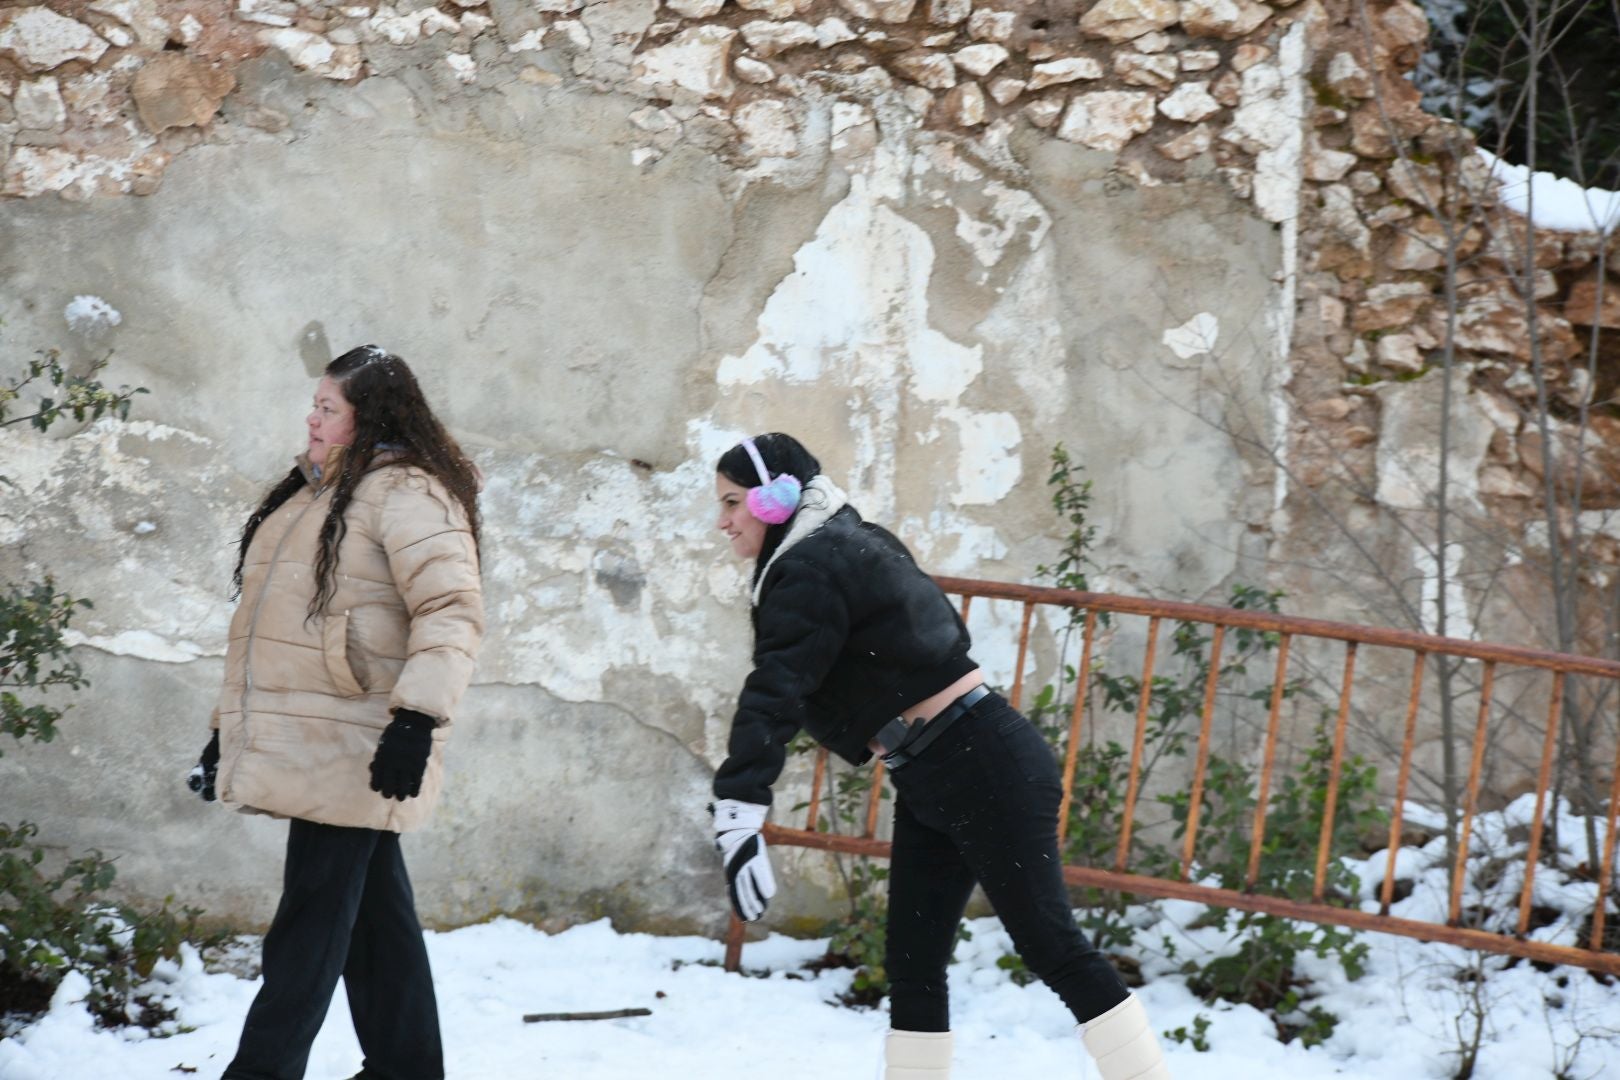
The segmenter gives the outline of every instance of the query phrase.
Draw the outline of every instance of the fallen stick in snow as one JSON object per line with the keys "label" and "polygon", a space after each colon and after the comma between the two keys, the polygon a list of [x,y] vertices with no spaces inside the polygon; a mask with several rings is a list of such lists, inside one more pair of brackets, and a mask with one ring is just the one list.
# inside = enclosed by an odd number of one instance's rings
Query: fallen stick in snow
{"label": "fallen stick in snow", "polygon": [[600,1011],[546,1013],[526,1014],[522,1017],[525,1023],[556,1021],[583,1021],[645,1016],[651,1016],[651,1009],[638,1007],[613,1010]]}

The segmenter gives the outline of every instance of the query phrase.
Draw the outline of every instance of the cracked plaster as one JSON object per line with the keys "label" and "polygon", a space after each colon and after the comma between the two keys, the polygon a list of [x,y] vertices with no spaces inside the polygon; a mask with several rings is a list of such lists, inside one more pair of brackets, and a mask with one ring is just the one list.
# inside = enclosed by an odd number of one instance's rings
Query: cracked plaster
{"label": "cracked plaster", "polygon": [[[145,199],[9,201],[0,239],[16,252],[14,338],[61,344],[60,312],[74,294],[104,295],[124,321],[97,331],[116,351],[115,378],[152,387],[135,412],[162,425],[107,425],[61,440],[4,434],[7,471],[24,471],[50,505],[0,514],[7,572],[49,566],[101,601],[79,647],[99,672],[83,712],[102,715],[116,695],[158,740],[131,753],[154,775],[195,751],[228,620],[229,543],[245,511],[294,450],[316,351],[377,339],[407,355],[488,478],[483,504],[491,631],[455,742],[445,812],[412,852],[425,912],[442,923],[509,909],[579,918],[602,896],[633,921],[718,928],[713,866],[699,809],[747,654],[746,573],[715,539],[710,465],[741,433],[778,428],[802,434],[869,517],[895,527],[931,569],[1023,581],[1056,549],[1043,478],[1051,445],[1064,441],[1098,481],[1101,557],[1119,587],[1202,597],[1230,577],[1252,509],[1241,490],[1259,468],[1189,402],[1216,376],[1262,401],[1280,360],[1268,341],[1237,335],[1226,356],[1176,368],[1163,363],[1162,329],[1208,309],[1243,320],[1274,302],[1278,247],[1268,228],[1206,173],[1177,188],[1132,187],[1107,155],[1031,135],[1014,100],[968,143],[935,127],[926,99],[879,67],[802,81],[788,51],[755,129],[773,157],[739,152],[727,115],[692,99],[651,106],[623,85],[652,22],[651,4],[591,4],[569,27],[531,5],[492,4],[493,28],[430,14],[372,16],[363,76],[350,76],[342,50],[248,52],[295,38],[251,29],[234,70],[238,85],[207,132],[170,132],[149,148],[168,168]],[[129,871],[130,888],[155,890],[163,840],[196,831],[202,810],[164,795],[128,796],[161,823]],[[235,854],[219,879],[180,888],[223,910],[263,916],[260,873]],[[1011,676],[1014,614],[982,604],[972,620],[986,668]],[[210,821],[219,845],[270,857],[274,835],[264,822]],[[577,856],[613,833],[604,858],[617,880]],[[1009,40],[1010,26],[974,18],[989,40]],[[199,24],[190,37],[220,43],[226,27]],[[68,337],[81,361],[92,343]]]}

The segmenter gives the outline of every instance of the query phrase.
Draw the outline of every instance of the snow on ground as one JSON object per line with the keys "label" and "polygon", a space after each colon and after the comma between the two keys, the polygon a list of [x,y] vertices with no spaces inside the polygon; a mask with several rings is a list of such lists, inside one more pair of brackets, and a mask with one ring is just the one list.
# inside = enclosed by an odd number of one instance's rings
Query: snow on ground
{"label": "snow on ground", "polygon": [[[884,1013],[833,1004],[850,979],[847,970],[809,974],[803,966],[824,951],[826,943],[774,936],[745,947],[744,964],[754,977],[726,974],[719,966],[722,944],[701,938],[617,934],[605,919],[550,936],[517,921],[499,920],[428,937],[443,1025],[449,1080],[519,1080],[564,1077],[574,1080],[755,1080],[865,1080],[878,1076]],[[1372,934],[1368,975],[1350,983],[1332,962],[1309,960],[1324,1006],[1342,1017],[1333,1038],[1313,1049],[1278,1042],[1272,1021],[1251,1007],[1203,1004],[1168,970],[1221,938],[1220,931],[1182,929],[1202,908],[1172,901],[1158,906],[1159,923],[1139,941],[1173,942],[1177,955],[1149,957],[1142,996],[1157,1031],[1192,1027],[1196,1016],[1209,1017],[1208,1052],[1166,1041],[1168,1060],[1177,1080],[1317,1080],[1330,1077],[1438,1078],[1455,1076],[1456,1022],[1472,984],[1456,976],[1472,957],[1456,949]],[[182,1031],[164,1039],[97,1029],[77,999],[85,983],[70,975],[46,1016],[0,1044],[2,1080],[171,1080],[178,1076],[219,1077],[257,983],[205,967],[189,950],[182,963],[159,970]],[[1063,1006],[1042,986],[1018,987],[994,962],[1009,950],[1009,940],[994,918],[975,920],[952,969],[956,1080],[1093,1078]],[[1489,1016],[1476,1080],[1550,1078],[1579,1033],[1587,1035],[1569,1077],[1620,1077],[1620,1044],[1610,1030],[1620,1023],[1620,987],[1604,987],[1584,972],[1565,968],[1544,975],[1525,964],[1493,973],[1484,984]],[[340,989],[311,1057],[309,1080],[348,1078],[359,1068],[360,1056]],[[523,1013],[634,1008],[651,1008],[648,1018],[525,1024]]]}
{"label": "snow on ground", "polygon": [[1620,193],[1596,188],[1583,188],[1577,182],[1545,172],[1531,173],[1527,167],[1509,163],[1480,148],[1478,152],[1500,183],[1500,195],[1504,206],[1523,216],[1530,209],[1536,225],[1547,229],[1578,232],[1595,231],[1606,235],[1620,225]]}

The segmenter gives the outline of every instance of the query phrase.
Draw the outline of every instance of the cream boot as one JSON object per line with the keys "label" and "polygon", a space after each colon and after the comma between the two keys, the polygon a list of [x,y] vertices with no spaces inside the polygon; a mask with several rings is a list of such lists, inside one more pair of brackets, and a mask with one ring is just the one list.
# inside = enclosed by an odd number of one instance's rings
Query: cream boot
{"label": "cream boot", "polygon": [[1171,1080],[1171,1075],[1164,1061],[1158,1042],[1139,999],[1133,993],[1122,1002],[1105,1013],[1082,1025],[1082,1039],[1086,1048],[1096,1062],[1103,1080]]}
{"label": "cream boot", "polygon": [[917,1032],[890,1030],[886,1038],[884,1080],[949,1080],[952,1046],[951,1032]]}

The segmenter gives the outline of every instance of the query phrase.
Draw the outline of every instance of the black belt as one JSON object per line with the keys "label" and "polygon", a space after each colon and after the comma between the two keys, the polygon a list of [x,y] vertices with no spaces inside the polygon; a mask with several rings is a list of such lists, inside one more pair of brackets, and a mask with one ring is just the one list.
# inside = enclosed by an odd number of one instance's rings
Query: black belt
{"label": "black belt", "polygon": [[882,759],[891,772],[909,763],[917,757],[952,724],[991,694],[988,686],[980,684],[954,700],[939,713],[929,720],[908,724],[903,717],[892,718],[875,734],[874,739],[884,750]]}

